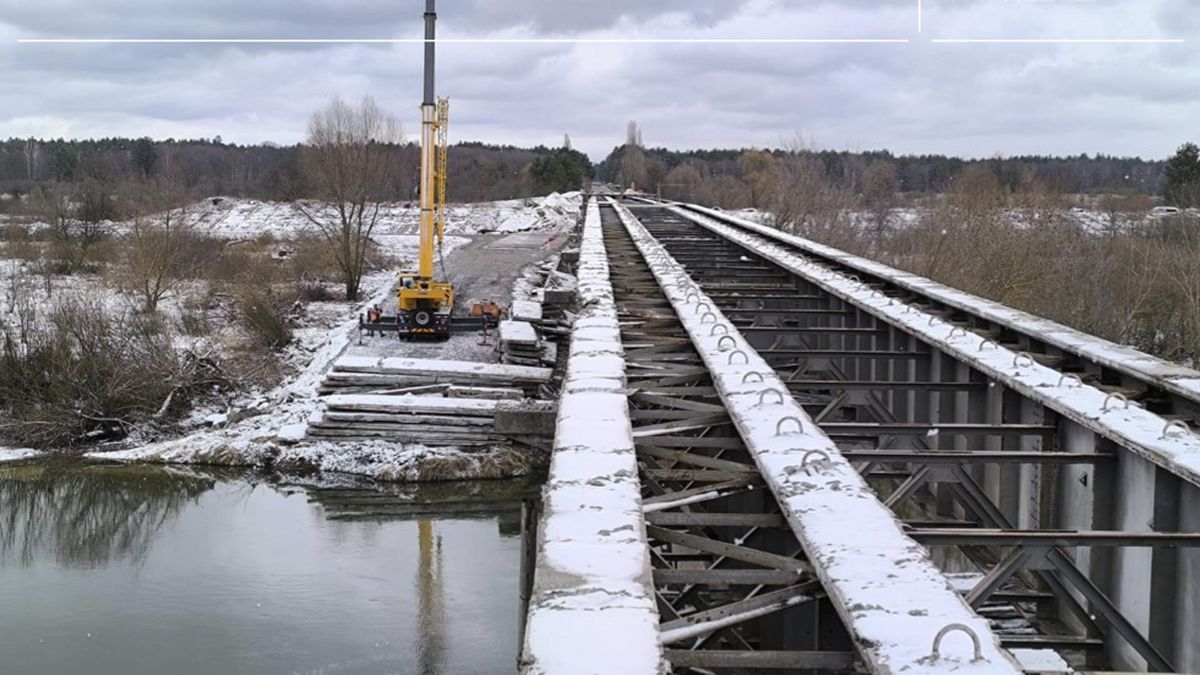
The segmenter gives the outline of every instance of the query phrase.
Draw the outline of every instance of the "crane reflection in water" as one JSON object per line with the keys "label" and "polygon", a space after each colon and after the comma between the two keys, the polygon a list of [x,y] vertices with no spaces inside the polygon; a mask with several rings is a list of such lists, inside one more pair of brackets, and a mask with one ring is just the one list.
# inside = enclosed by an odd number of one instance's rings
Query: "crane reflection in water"
{"label": "crane reflection in water", "polygon": [[419,562],[416,572],[416,581],[418,597],[418,623],[417,648],[421,672],[426,675],[441,672],[444,661],[444,641],[445,609],[442,582],[442,538],[435,533],[433,523],[425,519],[418,522]]}

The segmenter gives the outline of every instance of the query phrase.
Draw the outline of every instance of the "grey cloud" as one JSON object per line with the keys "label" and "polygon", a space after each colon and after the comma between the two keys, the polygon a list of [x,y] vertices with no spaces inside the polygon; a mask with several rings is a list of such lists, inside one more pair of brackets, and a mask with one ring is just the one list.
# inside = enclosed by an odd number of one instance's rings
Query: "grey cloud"
{"label": "grey cloud", "polygon": [[[612,0],[602,3],[573,0],[441,0],[442,35],[515,36],[902,37],[913,43],[896,45],[509,45],[443,44],[439,49],[440,92],[453,98],[453,137],[515,143],[557,143],[567,131],[578,145],[598,158],[623,139],[626,119],[638,119],[650,144],[683,147],[775,145],[799,132],[824,146],[965,154],[1106,152],[1162,156],[1193,132],[1190,120],[1200,116],[1200,63],[1193,46],[1003,46],[930,44],[929,35],[1042,34],[1056,30],[1200,37],[1192,0],[1098,0],[1087,2],[988,0],[926,0],[926,33],[916,34],[915,0]],[[419,45],[251,46],[16,46],[17,35],[114,35],[186,37],[386,37],[418,35],[421,2],[263,1],[158,2],[46,0],[34,6],[0,0],[0,135],[217,135],[244,142],[300,140],[309,114],[336,93],[351,98],[371,93],[415,131],[421,62]]]}

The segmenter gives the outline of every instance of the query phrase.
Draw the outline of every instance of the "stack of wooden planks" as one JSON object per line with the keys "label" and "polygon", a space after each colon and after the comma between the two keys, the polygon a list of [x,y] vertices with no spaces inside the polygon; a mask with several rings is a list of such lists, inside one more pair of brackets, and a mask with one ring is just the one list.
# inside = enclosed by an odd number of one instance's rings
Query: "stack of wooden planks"
{"label": "stack of wooden planks", "polygon": [[501,395],[487,395],[483,398],[511,398],[511,390],[517,390],[527,396],[535,395],[539,386],[550,381],[553,372],[547,368],[502,364],[405,358],[388,358],[344,356],[335,360],[319,390],[323,394],[379,393],[402,394],[447,394],[454,386],[459,389],[458,397],[471,397],[470,389],[502,388],[509,391]]}
{"label": "stack of wooden planks", "polygon": [[347,439],[383,439],[404,443],[416,443],[433,446],[467,446],[490,445],[502,442],[503,438],[494,432],[494,422],[497,400],[450,399],[436,396],[334,395],[324,399],[322,407],[310,416],[307,434],[310,438]]}
{"label": "stack of wooden planks", "polygon": [[[547,431],[537,424],[539,417],[553,416],[553,403],[540,401],[450,398],[439,396],[346,394],[323,398],[322,405],[309,417],[307,433],[308,438],[343,441],[378,439],[401,443],[412,443],[435,447],[461,447],[503,444],[514,436],[543,435]],[[506,416],[503,432],[497,430],[497,416]]]}

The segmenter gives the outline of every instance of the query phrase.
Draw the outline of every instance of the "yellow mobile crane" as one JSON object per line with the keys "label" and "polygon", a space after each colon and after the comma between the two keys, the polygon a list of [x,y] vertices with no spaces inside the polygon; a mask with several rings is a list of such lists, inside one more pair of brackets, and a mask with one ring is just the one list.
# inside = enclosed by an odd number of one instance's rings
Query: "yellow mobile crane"
{"label": "yellow mobile crane", "polygon": [[449,105],[447,99],[436,99],[434,88],[436,0],[427,0],[425,14],[424,94],[421,110],[422,120],[420,182],[420,219],[418,269],[415,273],[402,273],[397,288],[398,313],[396,322],[400,336],[405,338],[422,337],[445,339],[449,338],[455,289],[451,283],[434,279],[434,262],[435,244],[440,252],[444,236],[446,203],[446,175],[448,152],[448,121]]}

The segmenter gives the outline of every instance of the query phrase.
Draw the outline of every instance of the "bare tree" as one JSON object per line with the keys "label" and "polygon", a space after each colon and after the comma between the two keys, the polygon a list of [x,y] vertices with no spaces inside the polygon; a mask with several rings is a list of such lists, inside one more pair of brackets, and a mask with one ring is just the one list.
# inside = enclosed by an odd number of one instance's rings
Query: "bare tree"
{"label": "bare tree", "polygon": [[864,204],[871,213],[876,239],[881,238],[889,229],[892,209],[896,206],[896,196],[900,189],[900,181],[898,172],[894,163],[884,160],[874,160],[864,171],[862,182],[862,192]]}
{"label": "bare tree", "polygon": [[811,237],[832,245],[848,248],[858,236],[849,217],[858,200],[852,191],[829,176],[822,161],[808,150],[804,140],[798,138],[789,144],[788,152],[774,166],[775,175],[770,202],[770,210],[777,226],[783,230]]}
{"label": "bare tree", "polygon": [[774,188],[776,175],[774,168],[776,160],[770,153],[756,149],[750,149],[741,154],[737,161],[738,168],[748,188],[751,208],[759,208],[770,193]]}
{"label": "bare tree", "polygon": [[90,250],[106,236],[107,222],[116,218],[116,209],[110,185],[93,177],[74,185],[56,183],[39,188],[34,193],[32,204],[36,217],[49,225],[51,250],[47,259],[55,271],[68,274],[76,271],[87,262]]}
{"label": "bare tree", "polygon": [[636,121],[631,120],[627,124],[627,132],[626,145],[631,146],[640,146],[640,139],[641,133],[638,125]]}
{"label": "bare tree", "polygon": [[326,204],[297,203],[304,216],[316,226],[330,245],[344,284],[346,300],[357,300],[373,233],[380,211],[380,204],[398,168],[397,153],[392,151],[403,139],[400,123],[395,117],[386,113],[368,95],[355,107],[336,97],[323,109],[313,115],[310,121],[307,141],[301,156],[302,170],[312,189]]}
{"label": "bare tree", "polygon": [[189,196],[168,174],[135,183],[132,187],[130,201],[137,205],[129,222],[125,242],[126,284],[140,298],[143,312],[154,313],[163,299],[171,295],[185,275],[179,268],[180,261],[184,259],[189,244],[194,240],[188,209]]}

